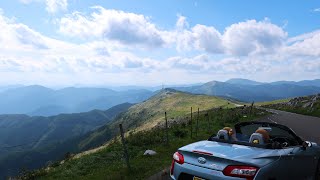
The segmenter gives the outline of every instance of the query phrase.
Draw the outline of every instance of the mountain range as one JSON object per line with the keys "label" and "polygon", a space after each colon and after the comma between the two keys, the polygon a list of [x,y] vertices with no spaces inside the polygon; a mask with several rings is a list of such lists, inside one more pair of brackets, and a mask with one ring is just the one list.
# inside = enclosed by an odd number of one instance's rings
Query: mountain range
{"label": "mountain range", "polygon": [[245,79],[232,79],[225,82],[214,81],[208,82],[204,84],[195,86],[183,87],[173,87],[174,89],[186,92],[197,94],[203,94],[215,96],[219,96],[238,100],[244,102],[249,102],[256,101],[254,102],[270,101],[278,99],[282,99],[301,96],[316,94],[320,92],[320,79],[296,82],[292,81],[281,81],[269,83],[263,83],[249,80]]}
{"label": "mountain range", "polygon": [[135,131],[146,130],[153,127],[159,123],[164,122],[164,112],[168,112],[168,118],[177,118],[190,112],[190,107],[193,106],[195,111],[198,106],[201,110],[206,110],[217,107],[236,107],[233,103],[224,99],[212,96],[190,94],[171,89],[165,89],[158,92],[153,96],[147,100],[137,104],[131,104],[127,103],[115,106],[105,111],[97,110],[82,113],[64,114],[46,117],[39,116],[17,115],[0,115],[0,175],[16,175],[20,169],[24,167],[31,169],[42,167],[49,163],[63,158],[67,152],[71,152],[75,153],[95,147],[97,147],[118,135],[119,131],[118,124],[122,123],[126,131]]}
{"label": "mountain range", "polygon": [[15,174],[23,167],[36,168],[44,165],[45,162],[52,161],[59,159],[68,152],[77,152],[83,149],[77,145],[83,137],[88,133],[97,129],[100,127],[109,123],[121,113],[126,111],[134,104],[125,103],[113,107],[105,111],[99,110],[93,110],[88,112],[68,114],[62,114],[54,116],[44,117],[40,116],[16,115],[0,115],[0,175]]}
{"label": "mountain range", "polygon": [[0,114],[24,114],[34,116],[47,116],[56,115],[62,113],[73,113],[84,112],[96,109],[104,110],[116,105],[127,102],[130,103],[137,103],[147,99],[154,94],[152,91],[135,89],[137,90],[119,91],[103,88],[75,88],[71,87],[58,90],[55,90],[41,86],[34,85],[32,86],[26,86],[14,88],[10,88],[0,92]]}
{"label": "mountain range", "polygon": [[147,130],[164,121],[164,111],[168,113],[169,118],[176,118],[190,112],[190,107],[198,107],[204,110],[216,107],[234,107],[233,103],[266,101],[316,94],[320,92],[320,80],[301,81],[297,82],[289,81],[281,81],[269,83],[265,83],[244,79],[232,79],[225,82],[213,81],[202,84],[198,84],[167,88],[162,90],[152,91],[141,89],[136,89],[117,91],[105,88],[76,88],[72,87],[56,90],[40,86],[19,86],[3,87],[0,91],[0,114],[0,174],[16,174],[21,167],[36,168],[43,166],[47,162],[60,159],[68,152],[77,152],[99,146],[119,133],[117,124],[122,123],[125,129],[131,131]]}
{"label": "mountain range", "polygon": [[[159,91],[162,87],[154,87],[124,86],[112,89],[92,87],[91,88],[79,87],[69,87],[56,90],[41,86],[35,85],[30,86],[14,85],[9,86],[4,86],[0,87],[0,114],[25,114],[31,116],[48,116],[57,115],[61,113],[73,113],[86,112],[95,109],[104,110],[116,105],[127,102],[130,103],[138,103],[147,99]],[[205,83],[201,83],[176,86],[169,86],[170,88],[185,92],[223,97],[240,101],[247,102],[255,101],[256,102],[267,101],[316,94],[320,92],[320,79],[299,81],[280,81],[268,83],[254,81],[246,79],[238,79],[229,80],[224,82],[216,81],[212,81]]]}

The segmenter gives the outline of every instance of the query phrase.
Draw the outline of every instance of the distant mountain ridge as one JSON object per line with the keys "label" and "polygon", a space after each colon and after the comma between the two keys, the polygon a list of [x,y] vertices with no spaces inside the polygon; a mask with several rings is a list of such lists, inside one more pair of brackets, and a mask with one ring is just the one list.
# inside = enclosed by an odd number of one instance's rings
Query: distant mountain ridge
{"label": "distant mountain ridge", "polygon": [[[83,87],[79,88],[71,87],[55,90],[41,86],[36,85],[30,86],[14,85],[16,86],[8,86],[0,87],[0,114],[26,114],[32,116],[50,116],[62,113],[70,113],[85,112],[94,109],[107,109],[111,107],[125,102],[134,103],[142,102],[158,92],[142,89],[138,86],[126,86],[117,88],[121,91],[104,88]],[[297,81],[279,81],[268,83],[238,78],[234,78],[224,82],[216,81],[211,81],[203,84],[183,85],[170,88],[185,92],[215,96],[225,97],[229,99],[233,99],[246,102],[255,101],[257,102],[266,101],[316,94],[320,92],[320,79]],[[153,88],[144,87],[148,90]]]}
{"label": "distant mountain ridge", "polygon": [[18,170],[24,166],[30,168],[34,168],[42,166],[48,161],[53,161],[63,157],[64,154],[68,152],[81,150],[78,144],[83,136],[91,131],[93,131],[104,125],[109,123],[118,115],[126,110],[134,104],[124,103],[105,110],[94,110],[87,112],[68,114],[62,114],[48,117],[21,115],[0,115],[0,180],[4,174],[5,175],[9,173],[16,174]]}
{"label": "distant mountain ridge", "polygon": [[245,85],[256,85],[269,84],[273,85],[288,84],[292,85],[307,86],[313,86],[320,87],[320,79],[309,80],[295,81],[277,81],[268,83],[264,82],[260,82],[247,79],[238,78],[234,78],[226,81],[225,82],[230,84]]}
{"label": "distant mountain ridge", "polygon": [[254,101],[256,102],[269,101],[294,97],[316,94],[320,92],[320,81],[318,80],[303,81],[287,83],[287,81],[283,82],[266,83],[262,83],[254,81],[243,79],[232,79],[225,82],[215,81],[211,81],[201,85],[188,87],[171,87],[174,89],[195,94],[204,94],[208,95],[226,97],[234,99],[245,102],[249,102]]}
{"label": "distant mountain ridge", "polygon": [[234,79],[230,79],[224,82],[231,84],[247,85],[260,85],[264,83],[260,82],[259,82],[251,80],[239,78],[232,78]]}
{"label": "distant mountain ridge", "polygon": [[31,86],[26,86],[8,89],[0,93],[0,114],[27,114],[33,116],[49,116],[64,113],[70,113],[85,112],[94,109],[107,109],[118,104],[127,102],[132,103],[137,103],[147,99],[154,94],[152,91],[144,90],[138,90],[122,91],[120,92],[104,88],[75,88],[73,87],[56,90],[36,85]]}

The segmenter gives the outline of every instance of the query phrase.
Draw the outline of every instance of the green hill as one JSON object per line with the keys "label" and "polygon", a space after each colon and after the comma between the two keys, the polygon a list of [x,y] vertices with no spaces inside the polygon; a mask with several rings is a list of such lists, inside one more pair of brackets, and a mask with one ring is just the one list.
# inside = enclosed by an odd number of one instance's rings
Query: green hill
{"label": "green hill", "polygon": [[320,94],[315,94],[317,95],[306,96],[293,98],[289,100],[271,103],[268,103],[264,104],[264,107],[281,110],[295,113],[313,116],[320,117]]}
{"label": "green hill", "polygon": [[164,114],[166,111],[168,115],[168,119],[177,118],[190,112],[190,107],[194,107],[193,111],[195,112],[199,107],[201,111],[219,107],[236,107],[233,103],[227,100],[220,98],[212,96],[204,95],[196,95],[182,92],[171,89],[164,89],[146,101],[135,105],[131,107],[125,112],[121,114],[111,123],[102,127],[88,135],[81,143],[82,148],[88,147],[97,146],[110,139],[116,134],[118,133],[118,126],[121,122],[125,128],[136,132],[138,131],[151,129],[151,128],[156,126],[157,124],[165,121]]}
{"label": "green hill", "polygon": [[[145,179],[157,172],[169,166],[172,160],[172,154],[180,147],[195,141],[206,139],[224,126],[231,126],[240,121],[248,121],[266,114],[263,110],[247,107],[249,106],[230,108],[234,105],[223,99],[210,96],[200,95],[194,95],[168,89],[165,89],[145,102],[132,106],[128,111],[121,114],[109,125],[102,127],[98,130],[91,133],[84,142],[88,144],[94,142],[98,143],[97,139],[102,140],[106,140],[119,135],[118,124],[123,123],[127,132],[126,140],[130,158],[131,172],[126,168],[123,157],[123,151],[121,143],[118,138],[113,138],[107,145],[94,151],[82,153],[82,156],[66,157],[63,163],[57,163],[42,169],[25,174],[23,177],[45,179]],[[169,144],[166,144],[166,135],[163,126],[157,126],[159,122],[164,122],[164,111],[167,111],[169,119],[169,128],[168,132]],[[190,123],[190,107],[200,107],[199,116],[194,112],[192,124]],[[153,156],[144,156],[143,152],[148,149],[156,150],[157,155]],[[150,124],[156,125],[153,129]],[[197,129],[197,118],[199,123]],[[193,129],[191,134],[191,124]]]}
{"label": "green hill", "polygon": [[86,134],[110,122],[120,113],[127,110],[127,109],[134,104],[125,103],[116,106],[104,111],[100,110],[93,110],[88,112],[68,114],[62,114],[54,116],[45,117],[39,116],[15,115],[0,115],[0,179],[7,175],[14,175],[22,168],[32,169],[41,167],[49,161],[54,161],[60,159],[68,152],[78,152],[82,150],[79,143]]}

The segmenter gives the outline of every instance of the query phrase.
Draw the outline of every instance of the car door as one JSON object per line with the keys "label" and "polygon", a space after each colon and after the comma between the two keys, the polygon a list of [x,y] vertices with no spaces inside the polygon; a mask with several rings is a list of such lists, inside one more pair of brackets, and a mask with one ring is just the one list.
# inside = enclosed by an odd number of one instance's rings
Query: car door
{"label": "car door", "polygon": [[281,157],[281,161],[285,163],[285,167],[284,168],[288,170],[289,176],[289,177],[293,177],[296,179],[307,179],[314,175],[316,163],[316,160],[314,152],[312,148],[308,148],[304,149],[300,146],[293,146],[295,147],[286,148],[282,150],[283,152]]}

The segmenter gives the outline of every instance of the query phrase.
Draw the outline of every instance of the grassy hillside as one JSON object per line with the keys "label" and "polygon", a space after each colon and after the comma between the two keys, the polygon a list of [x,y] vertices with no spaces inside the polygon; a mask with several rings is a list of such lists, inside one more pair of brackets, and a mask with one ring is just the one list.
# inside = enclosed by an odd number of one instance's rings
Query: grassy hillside
{"label": "grassy hillside", "polygon": [[[237,107],[239,108],[225,109],[217,108],[206,111],[201,111],[199,118],[196,114],[192,123],[193,129],[193,138],[190,137],[191,133],[191,124],[189,120],[190,115],[186,112],[178,121],[170,120],[169,139],[169,143],[167,146],[165,139],[165,133],[164,129],[158,126],[147,131],[142,131],[128,135],[126,140],[130,157],[131,172],[126,168],[123,157],[123,151],[122,146],[118,139],[114,139],[106,148],[102,148],[97,152],[83,156],[79,158],[66,158],[63,164],[56,163],[49,167],[25,174],[23,177],[43,179],[131,179],[145,179],[171,165],[172,155],[179,147],[196,141],[206,139],[224,126],[231,126],[238,122],[251,120],[258,117],[267,114],[261,110],[253,109],[250,115],[250,107]],[[143,152],[148,149],[156,150],[157,155],[153,156],[144,156]],[[199,120],[198,130],[196,134],[196,119]]]}
{"label": "grassy hillside", "polygon": [[320,94],[316,94],[318,95],[305,96],[301,97],[293,98],[287,101],[271,103],[269,104],[265,104],[264,107],[281,110],[295,113],[313,116],[320,117]]}
{"label": "grassy hillside", "polygon": [[288,99],[282,99],[271,101],[259,102],[255,103],[255,105],[262,106],[268,105],[281,103],[285,103],[289,102],[291,98],[286,98]]}
{"label": "grassy hillside", "polygon": [[157,94],[146,101],[135,105],[131,107],[125,112],[121,114],[110,124],[106,125],[102,127],[90,134],[81,143],[82,147],[91,146],[97,146],[111,138],[118,133],[118,127],[119,123],[123,124],[124,128],[137,132],[137,131],[146,130],[156,126],[159,122],[164,122],[164,112],[167,112],[168,116],[168,119],[173,119],[186,114],[186,113],[190,113],[190,107],[193,106],[194,107],[193,112],[197,111],[198,106],[201,111],[206,110],[213,108],[220,107],[228,108],[235,107],[235,105],[229,101],[216,97],[204,95],[196,95],[182,92],[171,89],[166,89],[161,91]]}

